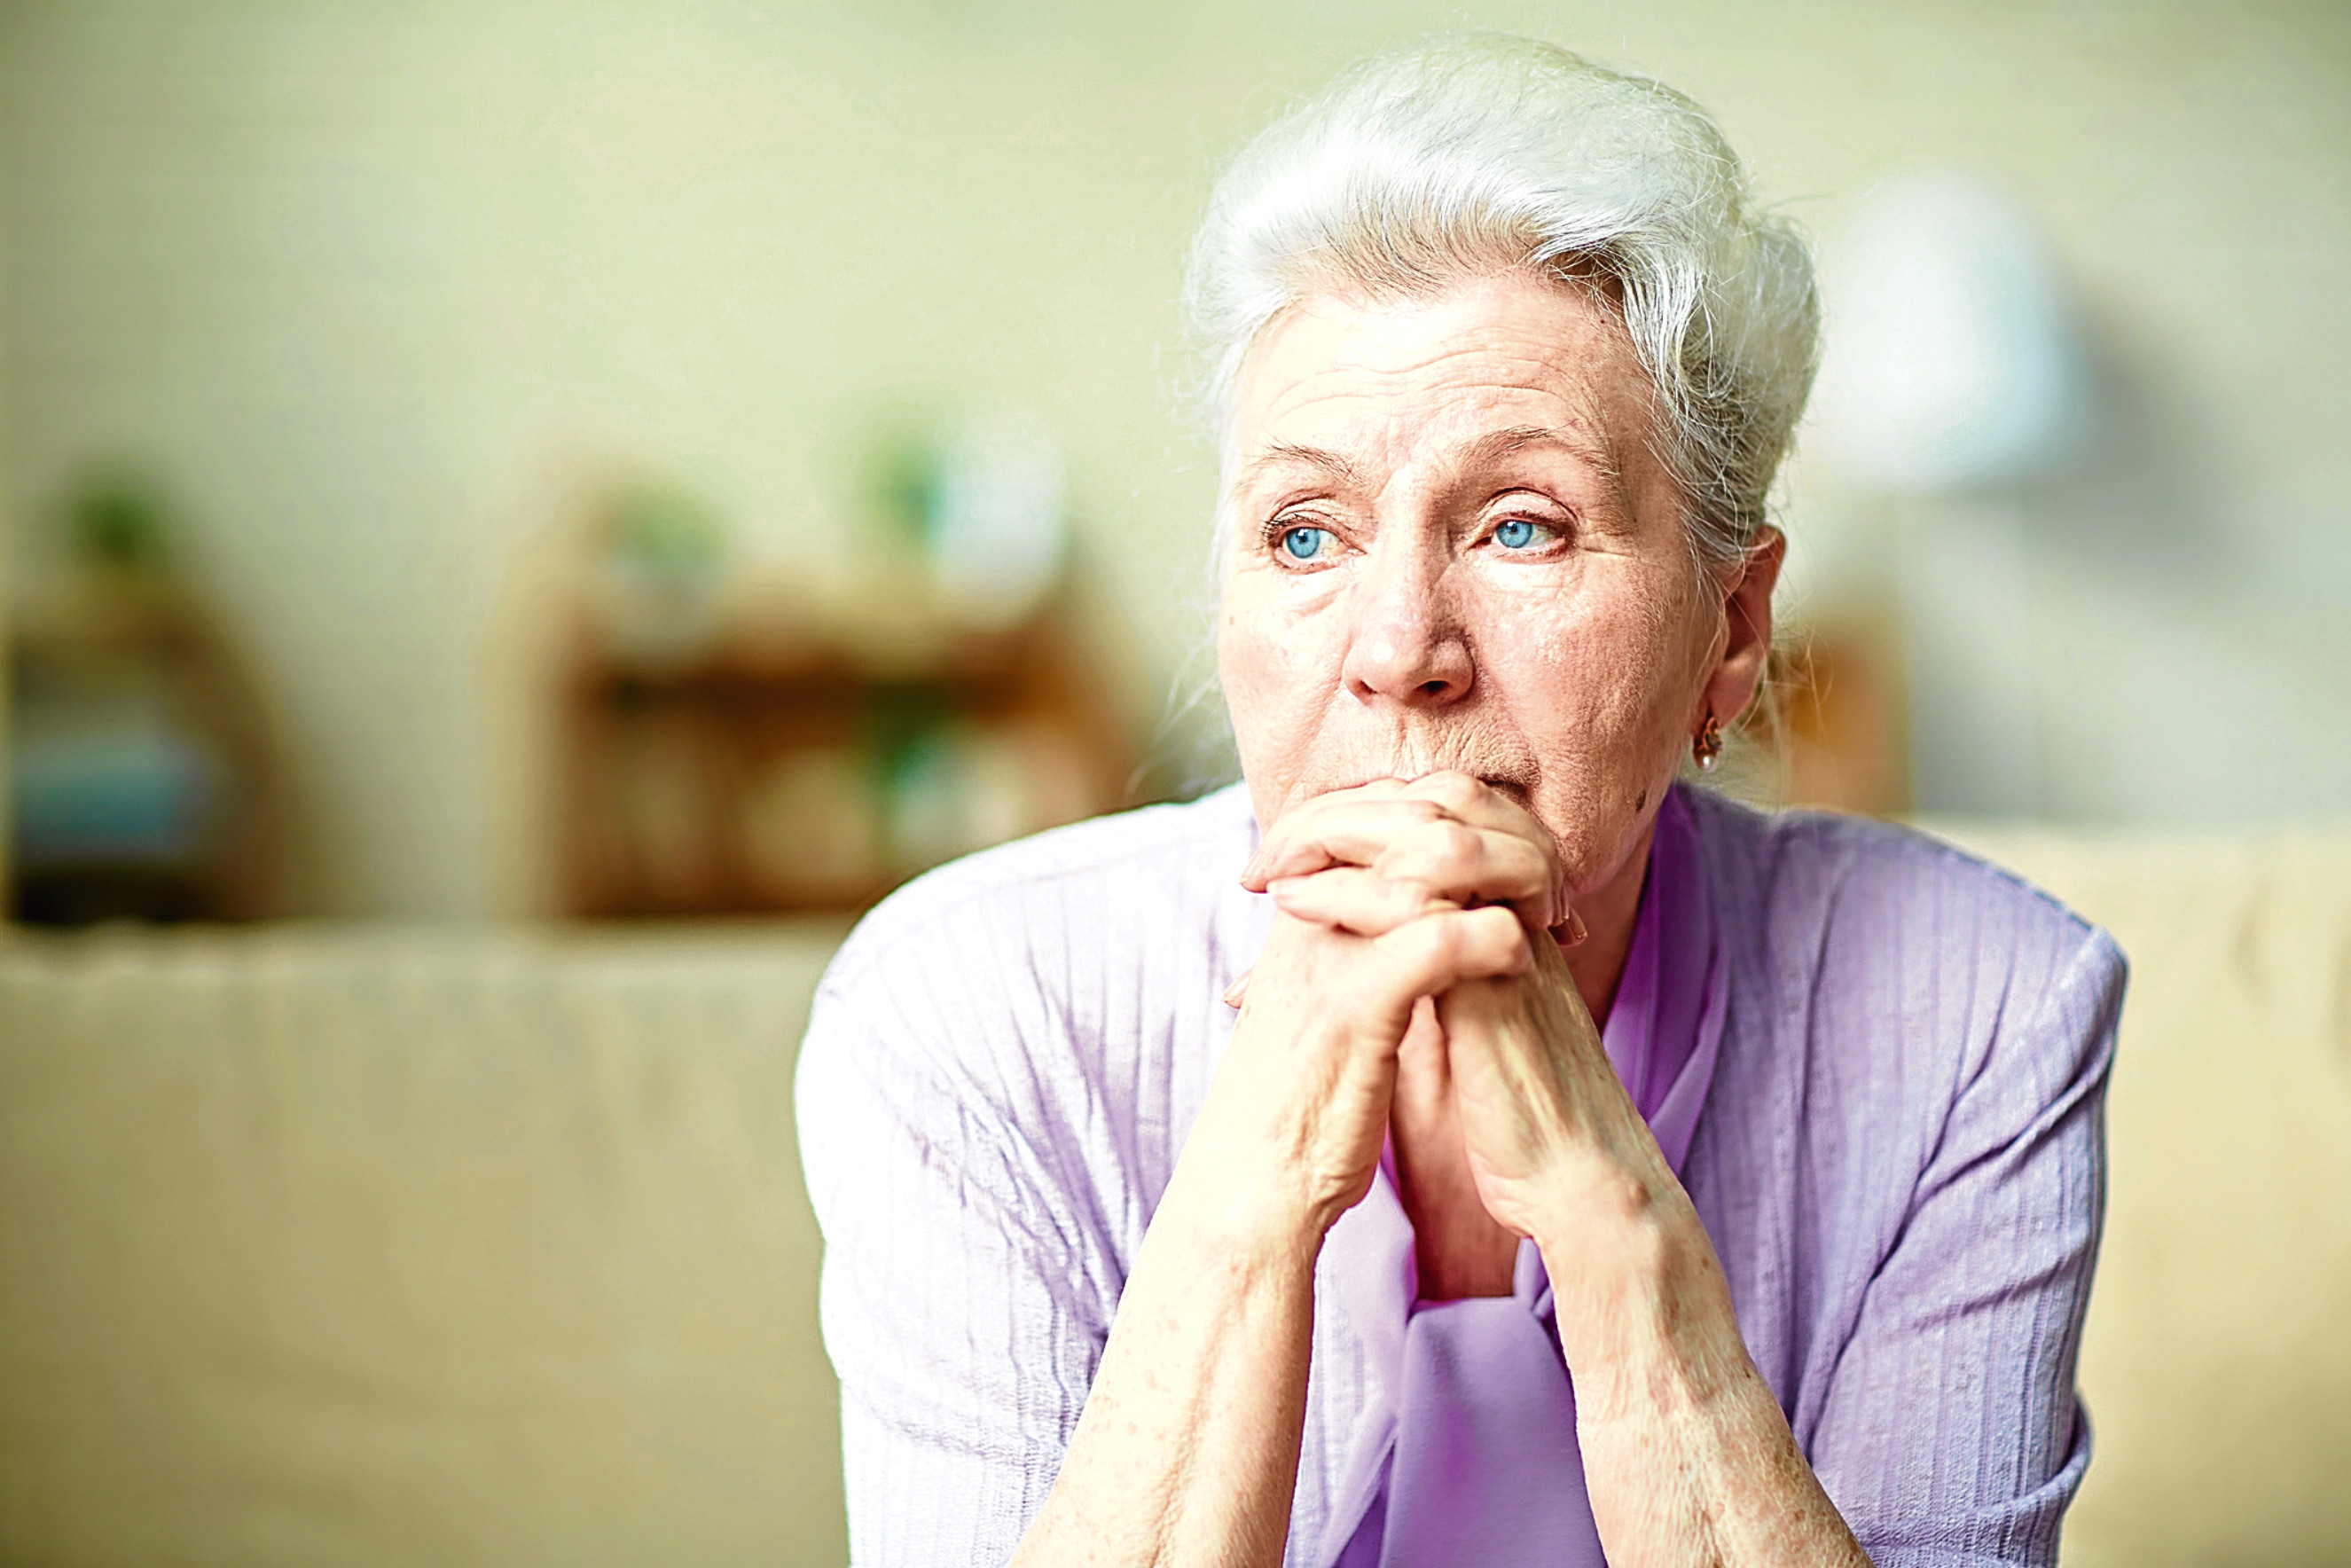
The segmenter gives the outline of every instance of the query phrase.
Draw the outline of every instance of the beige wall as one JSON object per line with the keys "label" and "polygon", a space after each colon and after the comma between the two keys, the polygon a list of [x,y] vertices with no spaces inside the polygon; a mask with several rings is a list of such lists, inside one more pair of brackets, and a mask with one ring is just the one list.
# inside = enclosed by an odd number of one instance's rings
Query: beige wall
{"label": "beige wall", "polygon": [[1215,160],[1284,100],[1368,46],[1459,22],[1526,28],[1663,75],[1716,108],[1771,193],[1825,229],[1851,193],[1891,172],[1953,163],[2005,177],[2044,214],[2114,366],[2120,473],[2045,562],[2048,612],[2035,645],[2049,689],[2058,816],[2213,821],[2339,810],[2351,770],[2351,704],[2331,672],[2350,651],[2351,518],[2339,477],[2351,319],[2351,30],[2341,9],[2189,4],[2110,10],[1931,5],[1234,4],[558,6],[474,0],[467,4],[15,5],[0,26],[6,190],[5,497],[32,592],[43,575],[39,528],[77,464],[117,453],[148,457],[189,506],[199,570],[242,629],[287,732],[319,868],[314,902],[335,909],[463,915],[528,905],[538,816],[516,638],[517,586],[598,479],[641,465],[697,485],[740,529],[747,554],[840,586],[856,577],[857,450],[881,407],[1000,397],[1050,421],[1071,449],[1085,562],[1120,685],[1139,724],[1157,715],[1192,626],[1208,480],[1169,414],[1179,250]]}

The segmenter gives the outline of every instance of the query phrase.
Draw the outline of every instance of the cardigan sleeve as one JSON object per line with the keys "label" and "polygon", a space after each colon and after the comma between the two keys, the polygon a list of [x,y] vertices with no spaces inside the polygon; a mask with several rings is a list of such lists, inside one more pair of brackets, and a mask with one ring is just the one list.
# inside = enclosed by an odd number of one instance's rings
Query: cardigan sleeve
{"label": "cardigan sleeve", "polygon": [[2091,1435],[2075,1391],[2075,1368],[2105,1201],[2104,1106],[2126,974],[2123,956],[2105,933],[2089,929],[2020,1019],[2001,1025],[1961,1086],[1918,1181],[1900,1232],[1869,1283],[1809,1447],[1815,1471],[1878,1568],[1970,1568],[2054,1563],[2061,1520],[2086,1469]]}
{"label": "cardigan sleeve", "polygon": [[963,1568],[1008,1561],[1052,1483],[1108,1333],[1100,1256],[1056,1153],[1021,1132],[1050,1122],[1019,1107],[1046,1090],[1022,1060],[1017,1030],[984,965],[935,963],[940,945],[984,938],[980,931],[937,931],[840,965],[819,993],[798,1070],[796,1101],[803,1162],[825,1243],[820,1300],[823,1335],[839,1378],[852,1563],[890,1568]]}

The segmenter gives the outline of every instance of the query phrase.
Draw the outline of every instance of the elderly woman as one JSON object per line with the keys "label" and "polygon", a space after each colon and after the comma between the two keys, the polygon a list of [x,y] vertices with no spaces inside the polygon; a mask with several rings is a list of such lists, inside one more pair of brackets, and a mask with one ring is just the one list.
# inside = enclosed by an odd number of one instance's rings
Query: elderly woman
{"label": "elderly woman", "polygon": [[1816,309],[1802,246],[1750,204],[1736,161],[1701,111],[1670,92],[1532,43],[1484,39],[1374,61],[1264,133],[1222,178],[1195,250],[1190,303],[1211,350],[1222,465],[1220,667],[1245,783],[1196,802],[1088,823],[964,861],[894,896],[843,948],[820,995],[799,1080],[804,1151],[825,1236],[824,1330],[841,1380],[853,1554],[861,1563],[1768,1564],[2049,1563],[2088,1449],[2072,1378],[2101,1214],[2101,1107],[2124,967],[2109,939],[2002,873],[1891,827],[1806,815],[1761,816],[1677,779],[1686,758],[1706,770],[1763,676],[1782,540],[1762,519],[1811,371]]}

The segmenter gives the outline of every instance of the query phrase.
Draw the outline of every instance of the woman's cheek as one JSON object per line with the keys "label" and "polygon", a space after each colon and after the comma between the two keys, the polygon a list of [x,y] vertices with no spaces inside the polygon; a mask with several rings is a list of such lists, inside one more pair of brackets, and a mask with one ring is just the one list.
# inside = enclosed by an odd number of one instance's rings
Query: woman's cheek
{"label": "woman's cheek", "polygon": [[1263,603],[1252,602],[1262,596],[1262,590],[1241,594],[1228,592],[1218,638],[1219,674],[1237,724],[1252,716],[1240,710],[1253,707],[1282,687],[1287,652],[1274,624],[1279,618]]}
{"label": "woman's cheek", "polygon": [[1300,727],[1299,705],[1312,702],[1320,685],[1311,677],[1315,657],[1314,630],[1284,614],[1261,585],[1250,585],[1247,591],[1229,591],[1219,629],[1217,648],[1220,680],[1244,765],[1279,764],[1279,759],[1264,753],[1283,748],[1281,737]]}
{"label": "woman's cheek", "polygon": [[[1562,597],[1546,615],[1515,618],[1520,634],[1505,640],[1500,649],[1521,673],[1512,684],[1526,685],[1534,713],[1550,713],[1554,722],[1546,727],[1593,740],[1620,726],[1629,708],[1640,707],[1657,679],[1665,655],[1656,608],[1636,593],[1583,593]],[[1526,712],[1529,702],[1512,704]]]}
{"label": "woman's cheek", "polygon": [[1545,787],[1537,810],[1552,828],[1573,870],[1594,877],[1611,864],[1656,802],[1659,747],[1671,744],[1667,711],[1676,702],[1671,607],[1636,580],[1614,583],[1614,591],[1585,591],[1564,601],[1540,635],[1530,638],[1518,651],[1510,706],[1543,763]]}

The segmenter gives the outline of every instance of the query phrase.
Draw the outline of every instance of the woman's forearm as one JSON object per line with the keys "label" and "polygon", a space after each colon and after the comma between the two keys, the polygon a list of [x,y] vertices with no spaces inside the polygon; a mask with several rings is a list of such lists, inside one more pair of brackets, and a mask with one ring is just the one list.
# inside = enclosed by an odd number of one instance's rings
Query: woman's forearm
{"label": "woman's forearm", "polygon": [[1579,1228],[1575,1242],[1539,1243],[1562,1267],[1552,1270],[1562,1342],[1576,1386],[1579,1437],[1591,1506],[1609,1562],[1616,1567],[1868,1568],[1868,1561],[1802,1456],[1777,1402],[1746,1352],[1717,1259],[1693,1212],[1632,1219],[1611,1244],[1593,1247],[1590,1228]]}
{"label": "woman's forearm", "polygon": [[1019,1568],[1069,1564],[1278,1565],[1283,1553],[1297,1470],[1310,1358],[1315,1259],[1323,1232],[1318,1224],[1240,1216],[1206,1154],[1187,1151],[1137,1258],[1082,1414],[1054,1488],[1014,1560]]}
{"label": "woman's forearm", "polygon": [[1420,1011],[1420,998],[1523,968],[1527,943],[1510,910],[1445,908],[1371,938],[1277,915],[1247,990],[1236,1028],[1141,1249],[1057,1481],[1015,1561],[1028,1568],[1045,1563],[1279,1565],[1296,1479],[1311,1356],[1315,1262],[1328,1229],[1374,1182],[1393,1095],[1399,1042]]}

